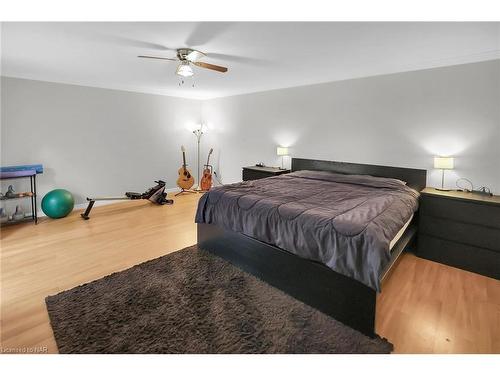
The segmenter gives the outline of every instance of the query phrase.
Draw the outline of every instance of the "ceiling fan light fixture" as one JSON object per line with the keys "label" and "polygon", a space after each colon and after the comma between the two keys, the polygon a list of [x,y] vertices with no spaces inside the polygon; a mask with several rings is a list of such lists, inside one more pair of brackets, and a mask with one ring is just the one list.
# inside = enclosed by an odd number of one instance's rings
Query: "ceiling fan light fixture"
{"label": "ceiling fan light fixture", "polygon": [[177,68],[176,73],[178,75],[179,75],[183,77],[189,77],[193,75],[194,73],[189,63],[189,61],[181,61],[181,62]]}
{"label": "ceiling fan light fixture", "polygon": [[175,58],[154,56],[142,55],[137,56],[140,58],[164,60],[180,62],[176,70],[176,74],[184,78],[193,76],[194,72],[192,66],[195,65],[200,68],[206,69],[219,72],[224,73],[228,71],[227,67],[220,66],[204,62],[198,60],[206,56],[206,54],[202,52],[195,50],[187,48],[182,48],[177,50],[177,57]]}

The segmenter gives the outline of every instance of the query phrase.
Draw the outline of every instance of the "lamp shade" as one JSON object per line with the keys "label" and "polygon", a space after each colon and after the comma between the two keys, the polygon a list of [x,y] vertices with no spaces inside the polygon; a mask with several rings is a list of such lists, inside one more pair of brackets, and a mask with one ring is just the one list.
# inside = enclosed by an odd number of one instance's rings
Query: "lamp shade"
{"label": "lamp shade", "polygon": [[287,147],[277,147],[277,155],[280,156],[284,156],[289,155],[289,152]]}
{"label": "lamp shade", "polygon": [[439,169],[453,169],[454,167],[454,158],[452,157],[435,157],[434,160],[434,168]]}
{"label": "lamp shade", "polygon": [[194,73],[188,61],[182,61],[178,67],[177,66],[176,74],[181,76],[184,77],[189,77],[193,75]]}

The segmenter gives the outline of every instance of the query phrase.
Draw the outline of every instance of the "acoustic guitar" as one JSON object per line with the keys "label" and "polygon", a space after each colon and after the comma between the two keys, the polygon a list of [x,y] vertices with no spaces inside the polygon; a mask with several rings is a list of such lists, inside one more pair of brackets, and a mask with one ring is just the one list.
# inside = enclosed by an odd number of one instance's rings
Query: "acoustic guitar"
{"label": "acoustic guitar", "polygon": [[210,156],[213,152],[213,148],[211,148],[208,154],[207,161],[205,168],[203,171],[203,175],[200,184],[202,190],[205,191],[209,191],[212,186],[212,167],[209,163]]}
{"label": "acoustic guitar", "polygon": [[191,173],[187,168],[186,160],[185,155],[185,150],[184,146],[181,146],[181,148],[183,160],[182,166],[178,171],[179,176],[177,180],[177,184],[181,189],[185,190],[189,190],[194,184],[194,178]]}

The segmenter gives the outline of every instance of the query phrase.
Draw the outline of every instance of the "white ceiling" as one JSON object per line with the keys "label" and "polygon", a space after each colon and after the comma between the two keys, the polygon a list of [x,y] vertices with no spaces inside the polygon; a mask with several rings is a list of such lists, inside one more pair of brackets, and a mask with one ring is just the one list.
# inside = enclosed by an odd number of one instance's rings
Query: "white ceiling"
{"label": "white ceiling", "polygon": [[[95,23],[2,23],[2,75],[6,76],[202,99],[354,78],[481,61],[500,58],[500,23],[384,23],[341,23],[337,22],[319,23],[249,23],[245,22],[227,23],[146,22],[128,23],[115,22]],[[174,62],[140,59],[135,56],[142,54],[173,57],[176,48],[188,46],[206,52],[207,56],[203,61],[226,66],[230,69],[226,74],[196,68],[193,88],[189,79],[183,87],[179,87],[179,77],[174,74],[176,67]]]}

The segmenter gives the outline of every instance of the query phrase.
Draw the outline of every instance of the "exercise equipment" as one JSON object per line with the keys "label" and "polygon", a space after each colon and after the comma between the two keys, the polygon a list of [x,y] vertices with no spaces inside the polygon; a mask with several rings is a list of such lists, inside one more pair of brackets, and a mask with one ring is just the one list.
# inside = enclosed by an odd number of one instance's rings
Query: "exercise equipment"
{"label": "exercise equipment", "polygon": [[41,204],[42,211],[49,217],[54,219],[61,218],[66,216],[73,210],[74,206],[74,199],[72,194],[68,191],[64,189],[56,189],[47,193],[43,198]]}
{"label": "exercise equipment", "polygon": [[167,192],[165,192],[165,188],[166,182],[159,180],[155,182],[157,185],[149,189],[143,193],[130,192],[126,192],[124,196],[120,197],[109,197],[87,198],[88,205],[84,213],[81,214],[81,217],[86,220],[90,218],[89,216],[90,212],[96,201],[119,200],[130,200],[147,199],[153,203],[161,205],[168,204],[173,204],[173,200],[167,198]]}

